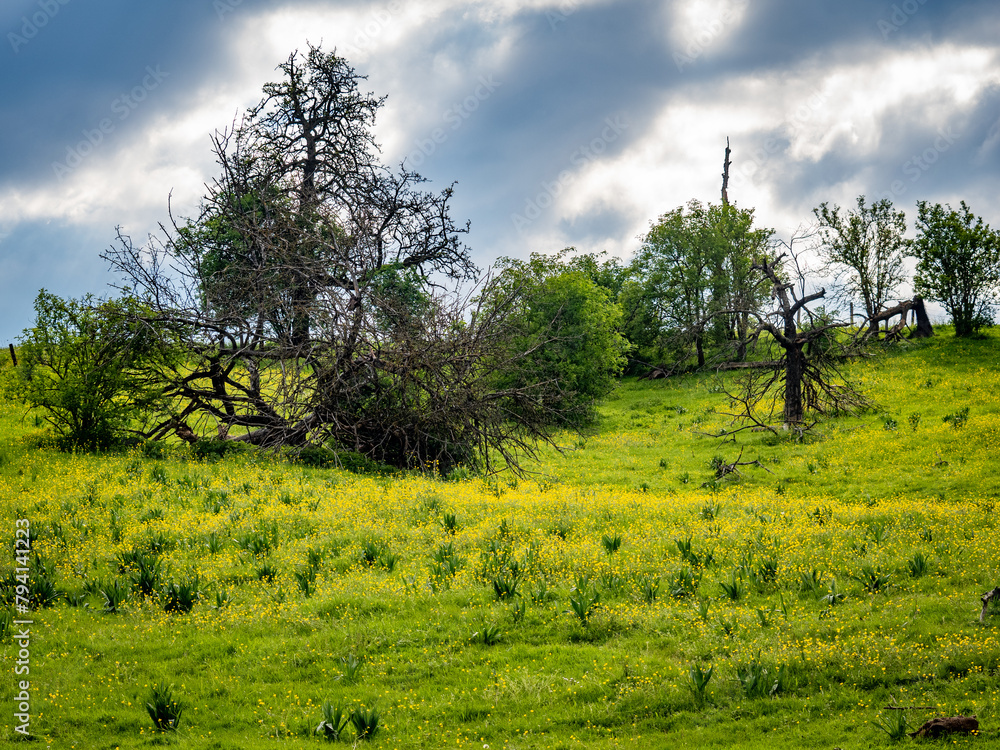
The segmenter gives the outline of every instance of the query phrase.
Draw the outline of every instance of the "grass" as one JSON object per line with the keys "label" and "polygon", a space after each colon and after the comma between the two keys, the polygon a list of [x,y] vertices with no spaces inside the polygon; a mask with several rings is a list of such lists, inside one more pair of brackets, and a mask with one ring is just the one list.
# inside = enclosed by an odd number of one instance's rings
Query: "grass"
{"label": "grass", "polygon": [[[937,715],[978,714],[984,732],[953,747],[998,740],[999,618],[978,624],[979,595],[997,584],[995,444],[1000,427],[998,337],[959,343],[946,335],[853,367],[882,411],[826,422],[804,443],[746,432],[735,446],[700,435],[724,424],[725,403],[708,375],[650,383],[625,382],[586,438],[566,434],[564,453],[546,452],[534,478],[519,481],[363,475],[236,454],[208,464],[174,449],[158,460],[138,454],[67,455],[39,446],[41,432],[13,406],[0,404],[0,527],[13,531],[15,518],[30,519],[45,578],[63,595],[52,606],[34,611],[31,643],[32,731],[53,747],[137,748],[176,743],[195,748],[321,747],[334,733],[357,737],[353,716],[372,727],[365,744],[380,748],[889,747],[886,705],[936,707],[906,713],[911,725]],[[175,732],[160,733],[148,714],[151,691],[166,684],[185,713]],[[742,480],[706,489],[715,457],[733,460],[741,449],[775,473],[747,467]],[[0,681],[0,701],[13,704],[14,682]],[[106,612],[102,593],[115,587],[121,602]],[[0,734],[13,736],[13,716],[0,713]],[[2,638],[5,658],[15,647],[9,633]],[[3,560],[0,579],[6,579],[14,561]]]}

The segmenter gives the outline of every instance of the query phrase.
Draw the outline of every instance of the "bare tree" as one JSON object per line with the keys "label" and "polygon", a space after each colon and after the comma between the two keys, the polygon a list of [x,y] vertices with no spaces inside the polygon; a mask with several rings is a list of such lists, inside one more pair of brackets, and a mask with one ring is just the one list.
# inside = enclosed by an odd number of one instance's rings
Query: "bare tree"
{"label": "bare tree", "polygon": [[[746,368],[736,381],[737,388],[728,394],[735,410],[728,414],[744,424],[740,429],[761,428],[776,431],[775,418],[779,413],[783,427],[801,432],[810,427],[806,420],[807,411],[822,413],[850,411],[867,406],[867,401],[840,372],[838,361],[840,357],[835,331],[849,324],[834,322],[824,311],[811,309],[810,304],[826,297],[824,289],[801,296],[796,294],[795,287],[781,272],[781,265],[786,255],[782,254],[773,260],[761,260],[752,267],[761,274],[761,283],[769,285],[775,306],[770,314],[756,314],[758,324],[753,333],[753,340],[759,344],[763,335],[767,333],[765,359],[758,367]],[[798,321],[801,312],[806,322],[800,327]]]}
{"label": "bare tree", "polygon": [[105,256],[155,311],[150,322],[183,343],[184,356],[163,371],[171,412],[147,434],[157,439],[173,432],[189,441],[210,436],[268,447],[332,444],[396,466],[447,469],[459,463],[492,467],[498,460],[517,467],[517,456],[548,437],[560,385],[549,380],[497,388],[492,375],[503,368],[519,368],[544,341],[544,331],[517,350],[512,291],[489,279],[475,289],[475,296],[442,289],[442,281],[470,279],[477,272],[449,212],[450,188],[436,194],[420,190],[421,176],[403,169],[392,171],[380,163],[370,127],[383,100],[358,92],[359,77],[343,59],[311,46],[306,54],[293,53],[279,68],[283,79],[264,86],[264,98],[237,126],[213,138],[220,175],[209,187],[199,217],[165,226],[161,240],[139,248],[124,234]]}

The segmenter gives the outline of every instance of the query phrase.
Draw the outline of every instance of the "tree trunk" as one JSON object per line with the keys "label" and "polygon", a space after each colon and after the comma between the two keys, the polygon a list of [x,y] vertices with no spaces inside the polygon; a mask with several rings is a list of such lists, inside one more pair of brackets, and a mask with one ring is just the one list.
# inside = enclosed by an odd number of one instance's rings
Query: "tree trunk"
{"label": "tree trunk", "polygon": [[802,345],[796,344],[786,349],[785,388],[783,417],[786,426],[791,426],[801,424],[804,418],[802,386],[804,367],[804,355]]}
{"label": "tree trunk", "polygon": [[928,317],[922,297],[916,296],[913,300],[913,308],[916,320],[916,329],[910,334],[909,338],[921,338],[930,337],[934,335],[932,326]]}
{"label": "tree trunk", "polygon": [[722,202],[725,207],[729,205],[728,193],[729,169],[731,163],[730,156],[731,152],[729,139],[727,136],[727,145],[725,151],[722,189]]}
{"label": "tree trunk", "polygon": [[979,730],[979,723],[976,717],[957,716],[953,717],[936,718],[928,721],[915,731],[909,734],[910,737],[926,737],[935,738],[954,733],[961,733],[966,734]]}

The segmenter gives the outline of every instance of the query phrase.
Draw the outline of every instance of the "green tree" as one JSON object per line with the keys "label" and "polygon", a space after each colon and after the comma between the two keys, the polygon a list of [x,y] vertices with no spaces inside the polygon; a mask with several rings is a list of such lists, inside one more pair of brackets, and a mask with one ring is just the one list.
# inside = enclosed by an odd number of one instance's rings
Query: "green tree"
{"label": "green tree", "polygon": [[666,352],[679,341],[681,360],[688,357],[682,350],[693,348],[698,366],[705,366],[706,345],[722,346],[735,341],[737,358],[744,358],[751,324],[750,316],[762,303],[760,277],[753,269],[754,261],[766,255],[771,230],[753,228],[753,211],[730,205],[705,205],[693,200],[686,208],[680,207],[663,215],[652,225],[631,265],[633,283],[623,288],[622,299],[633,342],[644,351]]}
{"label": "green tree", "polygon": [[834,273],[836,282],[836,297],[844,301],[861,300],[869,322],[881,311],[899,286],[905,279],[904,260],[909,242],[904,238],[906,225],[904,212],[893,211],[891,200],[883,199],[867,206],[864,194],[857,197],[857,209],[842,212],[838,205],[831,207],[825,202],[813,210],[819,224],[819,231],[826,268]]}
{"label": "green tree", "polygon": [[754,269],[754,263],[773,256],[768,246],[774,230],[754,227],[754,209],[740,209],[729,203],[721,205],[709,205],[708,219],[717,236],[719,249],[715,256],[712,277],[712,303],[714,316],[715,337],[718,342],[727,342],[735,346],[734,358],[739,361],[745,359],[753,325],[753,313],[761,309],[768,296],[766,287],[762,285],[759,271]]}
{"label": "green tree", "polygon": [[505,298],[516,300],[512,314],[518,334],[511,342],[513,352],[526,352],[516,368],[504,368],[497,372],[497,385],[505,390],[529,383],[547,384],[546,407],[553,423],[578,426],[594,418],[596,403],[614,389],[625,364],[628,342],[619,331],[622,318],[621,310],[607,289],[597,284],[590,273],[595,270],[594,257],[567,258],[568,250],[552,256],[533,254],[527,262],[504,258],[498,265],[501,269],[500,286],[506,293]]}
{"label": "green tree", "polygon": [[77,300],[66,300],[42,290],[35,301],[36,325],[25,331],[20,340],[18,372],[13,384],[17,397],[30,408],[41,408],[65,448],[103,449],[115,444],[125,436],[139,432],[139,421],[151,410],[162,405],[162,392],[155,376],[155,363],[166,355],[160,338],[147,321],[143,322],[144,309],[131,298],[97,302],[90,296]]}
{"label": "green tree", "polygon": [[1000,234],[984,223],[981,217],[975,216],[965,202],[961,202],[959,210],[922,201],[918,203],[917,236],[912,245],[911,254],[918,260],[913,284],[918,294],[942,304],[951,316],[957,337],[973,336],[980,328],[993,323],[992,307],[996,304],[1000,275]]}

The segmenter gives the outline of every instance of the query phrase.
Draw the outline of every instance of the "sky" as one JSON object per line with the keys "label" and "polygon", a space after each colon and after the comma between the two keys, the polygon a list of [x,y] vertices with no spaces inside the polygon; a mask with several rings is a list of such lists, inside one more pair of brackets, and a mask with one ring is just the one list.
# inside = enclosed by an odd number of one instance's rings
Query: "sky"
{"label": "sky", "polygon": [[809,225],[820,202],[852,207],[858,195],[891,199],[913,227],[917,200],[954,204],[964,200],[993,227],[1000,227],[1000,7],[994,0],[533,0],[352,2],[348,0],[4,0],[0,16],[0,346],[15,340],[33,321],[32,302],[41,288],[65,297],[113,295],[115,280],[101,256],[120,230],[141,241],[173,216],[193,216],[216,169],[209,139],[260,100],[262,84],[279,78],[276,65],[311,43],[344,56],[367,80],[364,88],[386,99],[375,128],[385,163],[416,169],[436,191],[455,183],[452,218],[472,225],[466,241],[481,269],[502,256],[520,258],[570,247],[629,259],[656,217],[690,201],[719,202],[726,138],[733,149],[729,198],[786,241]]}

